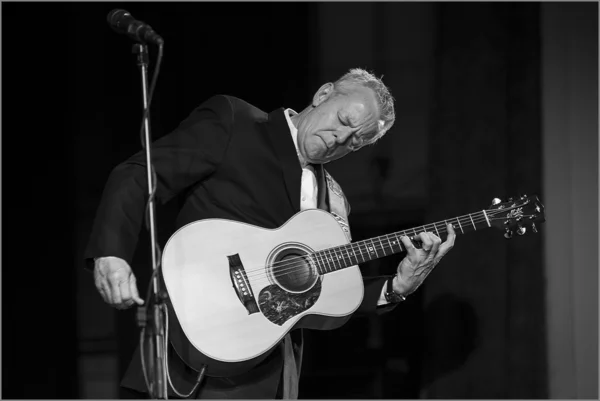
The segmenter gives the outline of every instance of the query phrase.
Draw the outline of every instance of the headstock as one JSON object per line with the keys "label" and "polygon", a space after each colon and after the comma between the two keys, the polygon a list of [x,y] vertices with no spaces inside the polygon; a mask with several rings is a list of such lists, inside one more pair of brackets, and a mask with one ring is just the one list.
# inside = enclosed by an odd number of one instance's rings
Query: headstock
{"label": "headstock", "polygon": [[544,207],[536,195],[530,196],[524,195],[514,199],[509,197],[506,203],[497,198],[493,199],[492,204],[486,212],[491,225],[505,231],[504,237],[509,239],[513,236],[513,232],[516,231],[518,235],[524,235],[530,228],[532,232],[537,233],[536,223],[545,221]]}

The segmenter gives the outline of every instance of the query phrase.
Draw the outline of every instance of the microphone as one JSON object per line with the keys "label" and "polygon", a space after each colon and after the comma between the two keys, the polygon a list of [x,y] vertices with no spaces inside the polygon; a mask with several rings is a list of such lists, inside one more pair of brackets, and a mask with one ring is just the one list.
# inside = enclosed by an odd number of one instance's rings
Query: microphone
{"label": "microphone", "polygon": [[151,43],[161,45],[164,43],[163,39],[147,24],[132,17],[130,13],[122,9],[115,9],[110,12],[107,17],[108,23],[112,29],[118,33],[127,35],[132,39],[138,42],[145,43]]}

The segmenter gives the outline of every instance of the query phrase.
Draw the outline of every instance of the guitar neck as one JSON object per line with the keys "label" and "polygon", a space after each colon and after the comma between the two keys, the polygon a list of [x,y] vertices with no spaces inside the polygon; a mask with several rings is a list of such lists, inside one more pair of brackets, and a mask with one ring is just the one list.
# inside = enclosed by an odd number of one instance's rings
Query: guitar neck
{"label": "guitar neck", "polygon": [[447,234],[447,224],[452,224],[457,235],[490,227],[490,221],[485,211],[478,212],[438,222],[364,240],[315,252],[311,255],[320,275],[343,269],[348,267],[405,251],[403,244],[400,240],[401,236],[415,237],[421,232],[431,232],[444,239]]}

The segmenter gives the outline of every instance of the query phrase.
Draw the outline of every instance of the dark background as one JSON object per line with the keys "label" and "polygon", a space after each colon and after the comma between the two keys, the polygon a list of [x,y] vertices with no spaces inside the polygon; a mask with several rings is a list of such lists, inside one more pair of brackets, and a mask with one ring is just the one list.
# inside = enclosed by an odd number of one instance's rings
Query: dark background
{"label": "dark background", "polygon": [[[108,29],[107,12],[119,7],[148,23],[166,39],[165,55],[152,106],[152,133],[155,138],[167,133],[204,100],[219,92],[240,97],[267,111],[283,106],[302,110],[322,83],[335,80],[351,67],[364,67],[382,76],[396,98],[397,123],[380,143],[330,166],[354,205],[351,220],[355,241],[487,208],[492,198],[531,193],[544,194],[542,103],[542,3],[2,3],[2,176],[3,184],[2,355],[2,398],[111,398],[137,340],[133,311],[115,312],[102,303],[81,257],[106,178],[113,167],[139,149],[140,97],[139,74],[129,39]],[[528,236],[507,242],[497,230],[459,238],[455,248],[419,291],[386,316],[354,319],[338,331],[307,333],[300,397],[309,398],[549,398],[548,331],[543,236]],[[143,233],[134,264],[142,289],[148,278],[148,240]],[[401,256],[394,256],[363,267],[369,273],[392,274]],[[169,205],[158,210],[161,240],[168,238],[175,207]],[[579,5],[584,14],[596,15],[596,31],[585,37],[597,43],[597,4]]]}

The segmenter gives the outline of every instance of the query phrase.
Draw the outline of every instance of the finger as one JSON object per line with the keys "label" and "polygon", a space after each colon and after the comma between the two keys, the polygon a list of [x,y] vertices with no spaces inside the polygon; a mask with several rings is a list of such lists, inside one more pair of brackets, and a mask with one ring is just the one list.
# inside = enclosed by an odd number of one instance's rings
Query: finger
{"label": "finger", "polygon": [[103,299],[105,298],[105,295],[104,290],[102,286],[102,281],[99,277],[95,277],[94,283],[95,287],[100,294]]}
{"label": "finger", "polygon": [[125,281],[121,281],[119,284],[119,289],[121,297],[121,303],[117,306],[125,309],[129,307],[134,304],[130,290],[129,280]]}
{"label": "finger", "polygon": [[121,293],[119,288],[121,280],[119,275],[111,274],[108,279],[109,287],[111,291],[111,302],[110,302],[113,306],[117,306],[121,304],[122,300]]}
{"label": "finger", "polygon": [[103,276],[99,274],[98,269],[94,269],[94,285],[104,301],[107,302],[110,297],[110,291],[107,292],[104,283],[105,280]]}
{"label": "finger", "polygon": [[430,232],[429,234],[432,245],[430,250],[430,254],[434,256],[438,253],[438,250],[442,242],[440,238],[436,235],[434,233]]}
{"label": "finger", "polygon": [[418,235],[422,244],[422,249],[427,252],[431,251],[431,250],[433,246],[433,242],[430,235],[432,233],[426,232],[422,232]]}
{"label": "finger", "polygon": [[448,235],[446,241],[444,242],[450,243],[451,246],[453,246],[455,241],[456,235],[455,229],[454,228],[452,224],[448,224],[447,227],[448,231]]}
{"label": "finger", "polygon": [[97,285],[96,287],[98,292],[99,293],[101,297],[104,302],[107,302],[108,296],[108,295],[104,289],[101,285]]}
{"label": "finger", "polygon": [[138,288],[137,287],[136,280],[135,276],[132,275],[130,281],[129,280],[130,289],[133,301],[139,305],[143,305],[144,304],[144,300],[139,296]]}
{"label": "finger", "polygon": [[408,253],[414,253],[416,249],[416,247],[408,236],[404,236],[400,237],[401,242],[404,244],[405,248]]}
{"label": "finger", "polygon": [[454,246],[456,235],[456,233],[452,224],[447,224],[448,230],[448,235],[446,241],[443,242],[440,246],[437,256],[438,256],[438,260],[446,254]]}
{"label": "finger", "polygon": [[105,303],[112,304],[112,297],[110,288],[107,282],[103,280],[100,284],[100,292]]}
{"label": "finger", "polygon": [[411,240],[408,236],[403,236],[399,238],[404,245],[404,246],[407,252],[407,256],[409,260],[413,261],[418,258],[417,251],[417,249]]}

